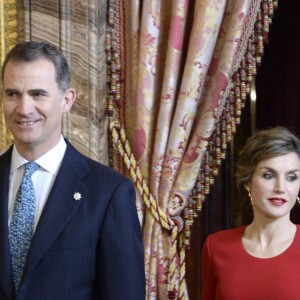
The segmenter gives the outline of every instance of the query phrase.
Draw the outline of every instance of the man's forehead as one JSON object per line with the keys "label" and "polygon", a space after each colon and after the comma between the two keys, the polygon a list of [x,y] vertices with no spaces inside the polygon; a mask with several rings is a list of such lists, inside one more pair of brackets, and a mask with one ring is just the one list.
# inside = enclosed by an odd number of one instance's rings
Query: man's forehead
{"label": "man's forehead", "polygon": [[55,69],[53,63],[48,60],[44,59],[40,59],[30,62],[22,61],[18,61],[12,60],[7,63],[4,74],[4,79],[5,81],[8,76],[6,75],[9,75],[20,79],[24,78],[25,79],[28,77],[33,78],[37,76],[43,78],[43,77],[50,78],[51,78],[51,74],[53,75],[53,79],[55,79]]}

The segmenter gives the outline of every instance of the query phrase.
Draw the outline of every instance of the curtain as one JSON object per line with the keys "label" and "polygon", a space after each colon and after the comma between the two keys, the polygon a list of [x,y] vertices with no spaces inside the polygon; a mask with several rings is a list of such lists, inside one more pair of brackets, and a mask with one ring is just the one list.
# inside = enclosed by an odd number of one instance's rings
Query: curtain
{"label": "curtain", "polygon": [[[106,163],[109,149],[109,162],[113,167],[132,178],[137,188],[137,206],[144,234],[147,287],[147,299],[189,299],[185,279],[185,252],[189,247],[191,229],[219,169],[221,161],[225,156],[227,146],[235,132],[252,80],[263,54],[263,47],[277,2],[272,0],[109,0],[72,2],[64,0],[28,1],[0,0],[1,23],[1,61],[10,47],[20,40],[46,40],[62,48],[71,66],[72,82],[78,92],[77,101],[71,114],[64,119],[64,135],[70,139],[80,151],[95,159]],[[0,152],[11,143],[11,138],[6,131],[2,114],[0,110]],[[107,137],[107,124],[106,111],[109,118],[109,133]],[[106,147],[109,137],[110,148]],[[106,89],[106,71],[108,80]]]}
{"label": "curtain", "polygon": [[108,7],[107,54],[108,68],[110,132],[113,151],[110,162],[113,167],[131,176],[136,185],[138,193],[137,204],[144,235],[146,275],[147,283],[147,299],[189,299],[185,281],[185,252],[188,248],[192,225],[213,182],[230,141],[240,120],[241,113],[250,90],[250,85],[260,63],[268,31],[277,2],[269,0],[220,0],[216,1],[206,0],[134,0],[130,1],[110,0]]}

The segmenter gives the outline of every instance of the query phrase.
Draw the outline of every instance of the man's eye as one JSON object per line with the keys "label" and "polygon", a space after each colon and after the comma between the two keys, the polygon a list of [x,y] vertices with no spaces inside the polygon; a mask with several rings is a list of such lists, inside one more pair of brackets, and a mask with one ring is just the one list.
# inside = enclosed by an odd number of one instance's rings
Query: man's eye
{"label": "man's eye", "polygon": [[10,92],[5,94],[9,97],[16,97],[17,95],[17,93],[15,92]]}
{"label": "man's eye", "polygon": [[32,95],[34,97],[39,97],[46,96],[44,94],[40,92],[37,92]]}

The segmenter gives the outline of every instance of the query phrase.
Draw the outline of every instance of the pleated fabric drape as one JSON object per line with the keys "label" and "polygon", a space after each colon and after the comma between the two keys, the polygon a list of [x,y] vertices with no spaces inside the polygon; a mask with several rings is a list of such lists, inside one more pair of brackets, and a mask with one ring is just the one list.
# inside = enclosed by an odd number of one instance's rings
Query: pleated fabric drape
{"label": "pleated fabric drape", "polygon": [[[63,124],[64,135],[82,152],[94,159],[109,164],[121,172],[131,177],[137,188],[137,206],[144,235],[147,288],[147,299],[189,299],[185,279],[185,251],[189,248],[191,229],[214,180],[240,118],[245,101],[250,91],[250,85],[262,58],[264,44],[277,2],[273,0],[91,0],[72,1],[64,0],[27,1],[2,0],[0,6],[1,20],[1,59],[17,41],[30,40],[48,41],[60,47],[66,56],[71,67],[72,84],[77,90],[77,100],[71,113],[65,116]],[[0,153],[13,141],[4,126],[4,119],[0,110]]]}
{"label": "pleated fabric drape", "polygon": [[138,206],[144,234],[147,287],[147,299],[189,299],[185,282],[185,249],[189,247],[190,233],[194,218],[200,210],[220,165],[225,156],[227,146],[235,132],[246,98],[249,94],[252,80],[263,53],[263,43],[268,31],[277,1],[234,0],[236,1],[182,0],[166,1],[162,0],[140,1],[129,1],[110,0],[108,9],[109,21],[107,40],[107,47],[109,76],[109,105],[111,142],[115,147],[110,161],[113,166],[125,173],[124,164],[135,183],[139,193]]}

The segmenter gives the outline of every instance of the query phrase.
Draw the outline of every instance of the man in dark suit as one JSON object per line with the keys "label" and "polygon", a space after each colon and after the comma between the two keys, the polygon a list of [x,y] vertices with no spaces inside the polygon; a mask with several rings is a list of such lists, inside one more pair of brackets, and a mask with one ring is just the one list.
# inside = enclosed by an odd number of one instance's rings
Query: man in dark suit
{"label": "man in dark suit", "polygon": [[[27,42],[16,46],[9,52],[2,66],[2,77],[3,89],[1,93],[2,104],[7,127],[14,136],[14,145],[0,157],[0,300],[61,300],[124,299],[141,300],[145,299],[145,287],[144,260],[141,229],[137,215],[135,204],[135,191],[131,181],[111,169],[80,154],[61,134],[62,114],[70,111],[75,99],[75,90],[70,87],[70,77],[68,65],[63,55],[54,47],[46,43],[36,42]],[[11,261],[13,255],[11,234],[12,220],[15,216],[16,197],[24,172],[24,164],[33,161],[38,164],[38,170],[31,175],[35,193],[35,207],[33,233],[22,271],[22,275],[18,281]]]}

